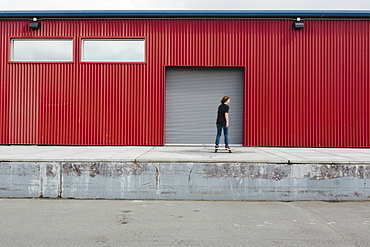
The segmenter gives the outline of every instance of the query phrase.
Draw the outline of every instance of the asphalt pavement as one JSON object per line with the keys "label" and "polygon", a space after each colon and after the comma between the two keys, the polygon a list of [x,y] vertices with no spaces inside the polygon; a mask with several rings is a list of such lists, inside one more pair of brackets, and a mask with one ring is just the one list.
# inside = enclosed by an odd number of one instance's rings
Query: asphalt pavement
{"label": "asphalt pavement", "polygon": [[347,246],[369,246],[370,240],[370,202],[345,202],[335,203],[315,201],[285,202],[202,201],[180,201],[122,200],[58,200],[36,199],[0,199],[0,241],[2,247],[15,246],[156,246]]}

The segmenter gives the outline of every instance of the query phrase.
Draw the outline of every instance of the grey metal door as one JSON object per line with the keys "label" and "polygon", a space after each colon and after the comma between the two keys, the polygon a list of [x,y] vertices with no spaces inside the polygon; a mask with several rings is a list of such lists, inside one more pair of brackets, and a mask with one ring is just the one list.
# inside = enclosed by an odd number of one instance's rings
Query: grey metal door
{"label": "grey metal door", "polygon": [[[216,125],[217,109],[220,104],[221,98],[226,95],[231,97],[229,116],[230,118],[229,135],[229,140],[231,145],[241,145],[243,142],[243,115],[244,93],[244,68],[223,68],[218,67],[214,68],[194,67],[168,67],[166,71],[166,139],[166,144],[199,144],[214,145],[216,133]],[[223,135],[220,142],[223,146]]]}

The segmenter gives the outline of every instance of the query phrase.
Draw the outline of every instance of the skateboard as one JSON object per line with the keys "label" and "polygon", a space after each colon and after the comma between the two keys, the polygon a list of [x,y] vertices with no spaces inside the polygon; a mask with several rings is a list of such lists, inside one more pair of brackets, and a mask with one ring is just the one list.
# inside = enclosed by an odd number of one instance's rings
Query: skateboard
{"label": "skateboard", "polygon": [[220,147],[219,148],[215,148],[215,153],[219,152],[217,151],[219,150],[228,151],[229,153],[233,153],[232,152],[233,149],[227,149]]}

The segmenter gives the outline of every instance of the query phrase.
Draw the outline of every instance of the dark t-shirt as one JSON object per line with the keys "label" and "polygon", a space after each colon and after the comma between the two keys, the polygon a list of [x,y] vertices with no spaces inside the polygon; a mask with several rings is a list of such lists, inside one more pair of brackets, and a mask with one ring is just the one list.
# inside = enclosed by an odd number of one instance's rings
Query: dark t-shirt
{"label": "dark t-shirt", "polygon": [[218,108],[218,112],[216,124],[218,124],[224,127],[225,125],[226,127],[226,122],[225,113],[228,113],[229,109],[229,106],[225,104],[221,104]]}

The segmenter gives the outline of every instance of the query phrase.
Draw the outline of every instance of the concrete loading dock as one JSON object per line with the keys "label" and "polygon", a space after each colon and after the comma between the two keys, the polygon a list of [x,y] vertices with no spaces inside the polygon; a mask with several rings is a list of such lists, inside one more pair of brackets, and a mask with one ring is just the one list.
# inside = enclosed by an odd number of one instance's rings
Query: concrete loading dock
{"label": "concrete loading dock", "polygon": [[6,198],[10,197],[25,198],[29,197],[103,199],[165,199],[188,200],[272,200],[281,201],[304,200],[326,200],[330,201],[357,200],[370,200],[369,182],[370,178],[370,149],[360,148],[281,148],[237,147],[234,153],[215,153],[211,147],[145,147],[141,146],[101,147],[31,146],[0,146],[0,197]]}

